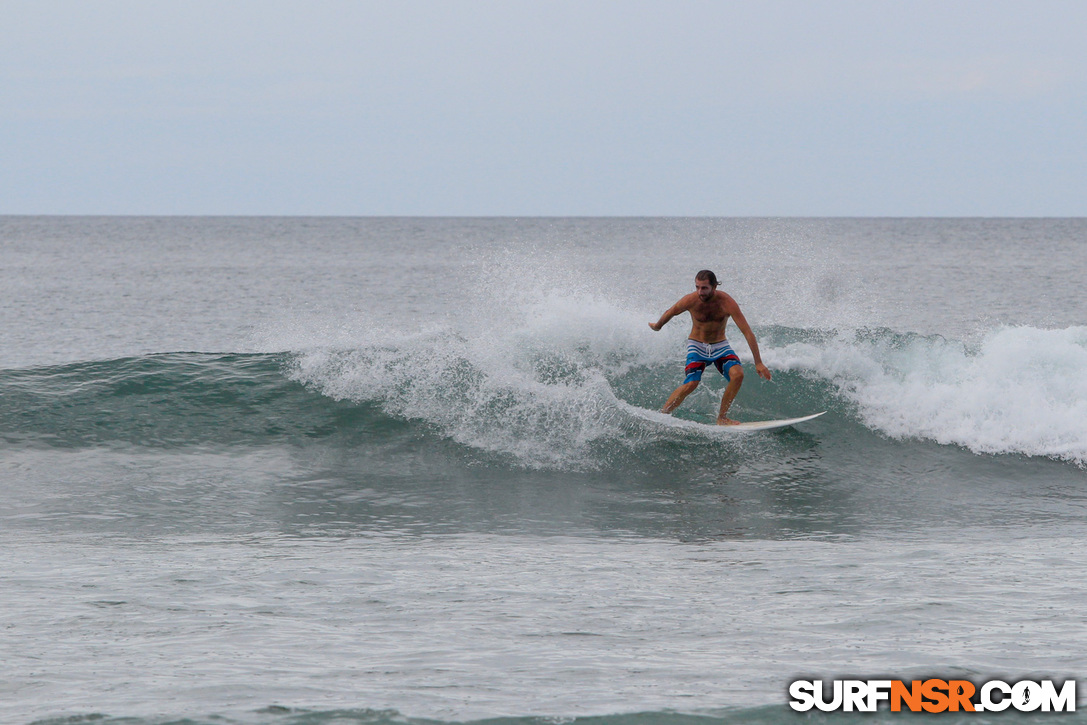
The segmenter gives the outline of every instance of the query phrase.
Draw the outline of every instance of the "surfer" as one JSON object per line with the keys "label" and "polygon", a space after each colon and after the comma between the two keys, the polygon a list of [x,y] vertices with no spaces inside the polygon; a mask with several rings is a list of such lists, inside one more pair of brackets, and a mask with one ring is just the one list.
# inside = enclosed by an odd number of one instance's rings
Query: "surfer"
{"label": "surfer", "polygon": [[648,324],[651,329],[658,331],[673,318],[684,312],[689,312],[692,319],[692,327],[688,340],[684,382],[669,396],[661,411],[669,414],[678,407],[688,395],[697,388],[707,363],[712,363],[729,382],[723,394],[717,420],[717,425],[733,425],[739,422],[727,417],[727,413],[742,384],[744,374],[738,357],[726,340],[725,329],[730,315],[746,339],[753,355],[757,374],[768,381],[772,374],[762,362],[756,338],[738,305],[730,295],[717,290],[718,280],[711,270],[701,270],[695,276],[696,291],[684,296],[662,315],[658,322]]}

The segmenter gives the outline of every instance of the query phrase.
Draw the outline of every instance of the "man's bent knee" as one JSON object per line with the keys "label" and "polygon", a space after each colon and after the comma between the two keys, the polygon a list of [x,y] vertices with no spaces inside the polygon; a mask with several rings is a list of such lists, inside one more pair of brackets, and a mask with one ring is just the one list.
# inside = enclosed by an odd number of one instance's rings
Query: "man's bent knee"
{"label": "man's bent knee", "polygon": [[739,365],[734,365],[729,370],[729,381],[738,383],[742,382],[744,375],[743,368]]}

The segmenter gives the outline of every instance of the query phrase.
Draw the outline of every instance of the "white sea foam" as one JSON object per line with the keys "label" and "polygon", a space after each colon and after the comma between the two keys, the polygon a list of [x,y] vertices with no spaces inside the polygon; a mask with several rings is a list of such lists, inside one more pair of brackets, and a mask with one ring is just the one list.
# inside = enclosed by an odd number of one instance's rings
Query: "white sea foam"
{"label": "white sea foam", "polygon": [[1029,327],[1007,327],[988,332],[975,347],[938,337],[843,333],[826,342],[789,344],[766,353],[771,367],[801,370],[830,381],[856,406],[865,425],[896,438],[914,437],[963,446],[977,453],[1010,453],[1049,457],[1087,465],[1087,326],[1050,330]]}
{"label": "white sea foam", "polygon": [[[446,436],[477,449],[509,454],[525,465],[542,467],[593,464],[595,443],[614,440],[631,448],[662,437],[710,435],[701,426],[667,425],[635,411],[616,392],[615,379],[629,372],[645,371],[663,399],[677,381],[687,321],[675,321],[661,333],[652,333],[645,324],[657,316],[587,291],[573,293],[556,290],[536,292],[507,305],[486,304],[462,320],[407,334],[358,326],[286,328],[275,338],[280,349],[296,350],[294,376],[333,398],[376,402],[389,414],[427,423]],[[867,427],[894,438],[915,438],[964,447],[976,453],[1037,455],[1087,465],[1087,326],[1052,330],[1008,326],[988,332],[975,345],[945,338],[880,331],[841,331],[801,343],[788,340],[811,335],[797,330],[762,335],[762,355],[772,369],[797,371],[830,384],[851,404],[840,413],[856,413]],[[747,363],[752,359],[742,338],[730,327],[737,351]],[[642,400],[639,406],[656,407],[657,401]],[[718,387],[698,393],[716,396]]]}
{"label": "white sea foam", "polygon": [[[509,455],[523,465],[534,467],[600,465],[594,445],[605,440],[632,448],[652,439],[711,435],[645,416],[617,396],[609,380],[634,369],[668,364],[679,377],[684,330],[678,324],[664,334],[654,333],[646,326],[653,316],[619,307],[586,293],[573,295],[544,291],[515,312],[498,319],[456,326],[445,325],[407,335],[365,328],[331,334],[334,345],[317,346],[312,330],[288,347],[296,351],[292,375],[333,398],[377,403],[389,414],[426,423],[447,437],[474,448]],[[671,389],[660,390],[661,401]]]}

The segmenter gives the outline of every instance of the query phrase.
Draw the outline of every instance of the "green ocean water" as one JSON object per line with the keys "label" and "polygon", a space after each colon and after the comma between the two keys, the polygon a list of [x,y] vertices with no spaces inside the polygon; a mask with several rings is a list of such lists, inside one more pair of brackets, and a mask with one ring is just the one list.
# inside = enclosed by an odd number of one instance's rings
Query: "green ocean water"
{"label": "green ocean water", "polygon": [[[2,525],[0,716],[5,722],[208,723],[556,722],[665,723],[791,721],[786,685],[800,676],[962,676],[973,680],[1076,677],[1083,668],[1083,541],[1087,475],[1087,309],[1081,296],[1087,226],[1080,220],[249,219],[0,218],[0,521]],[[739,419],[780,418],[827,410],[820,419],[771,433],[739,435],[710,427],[724,383],[712,372],[670,423],[647,416],[682,379],[684,324],[678,319],[658,334],[647,328],[704,267],[714,268],[753,324],[773,382],[749,376],[733,411]],[[742,338],[729,328],[737,352],[751,363]]]}

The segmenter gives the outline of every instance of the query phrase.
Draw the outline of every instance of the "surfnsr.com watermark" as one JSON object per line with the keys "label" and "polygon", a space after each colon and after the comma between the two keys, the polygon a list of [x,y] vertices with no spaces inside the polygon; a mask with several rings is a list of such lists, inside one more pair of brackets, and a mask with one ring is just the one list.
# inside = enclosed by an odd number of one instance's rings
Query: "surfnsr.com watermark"
{"label": "surfnsr.com watermark", "polygon": [[1021,712],[1074,712],[1076,708],[1076,681],[1067,679],[1058,687],[1053,680],[1023,680],[1011,684],[998,680],[990,680],[977,687],[972,681],[931,679],[910,681],[869,679],[832,680],[828,688],[822,680],[796,680],[789,685],[790,706],[794,711],[807,712],[814,707],[822,711],[875,712],[884,701],[892,712],[997,712],[1012,708]]}

